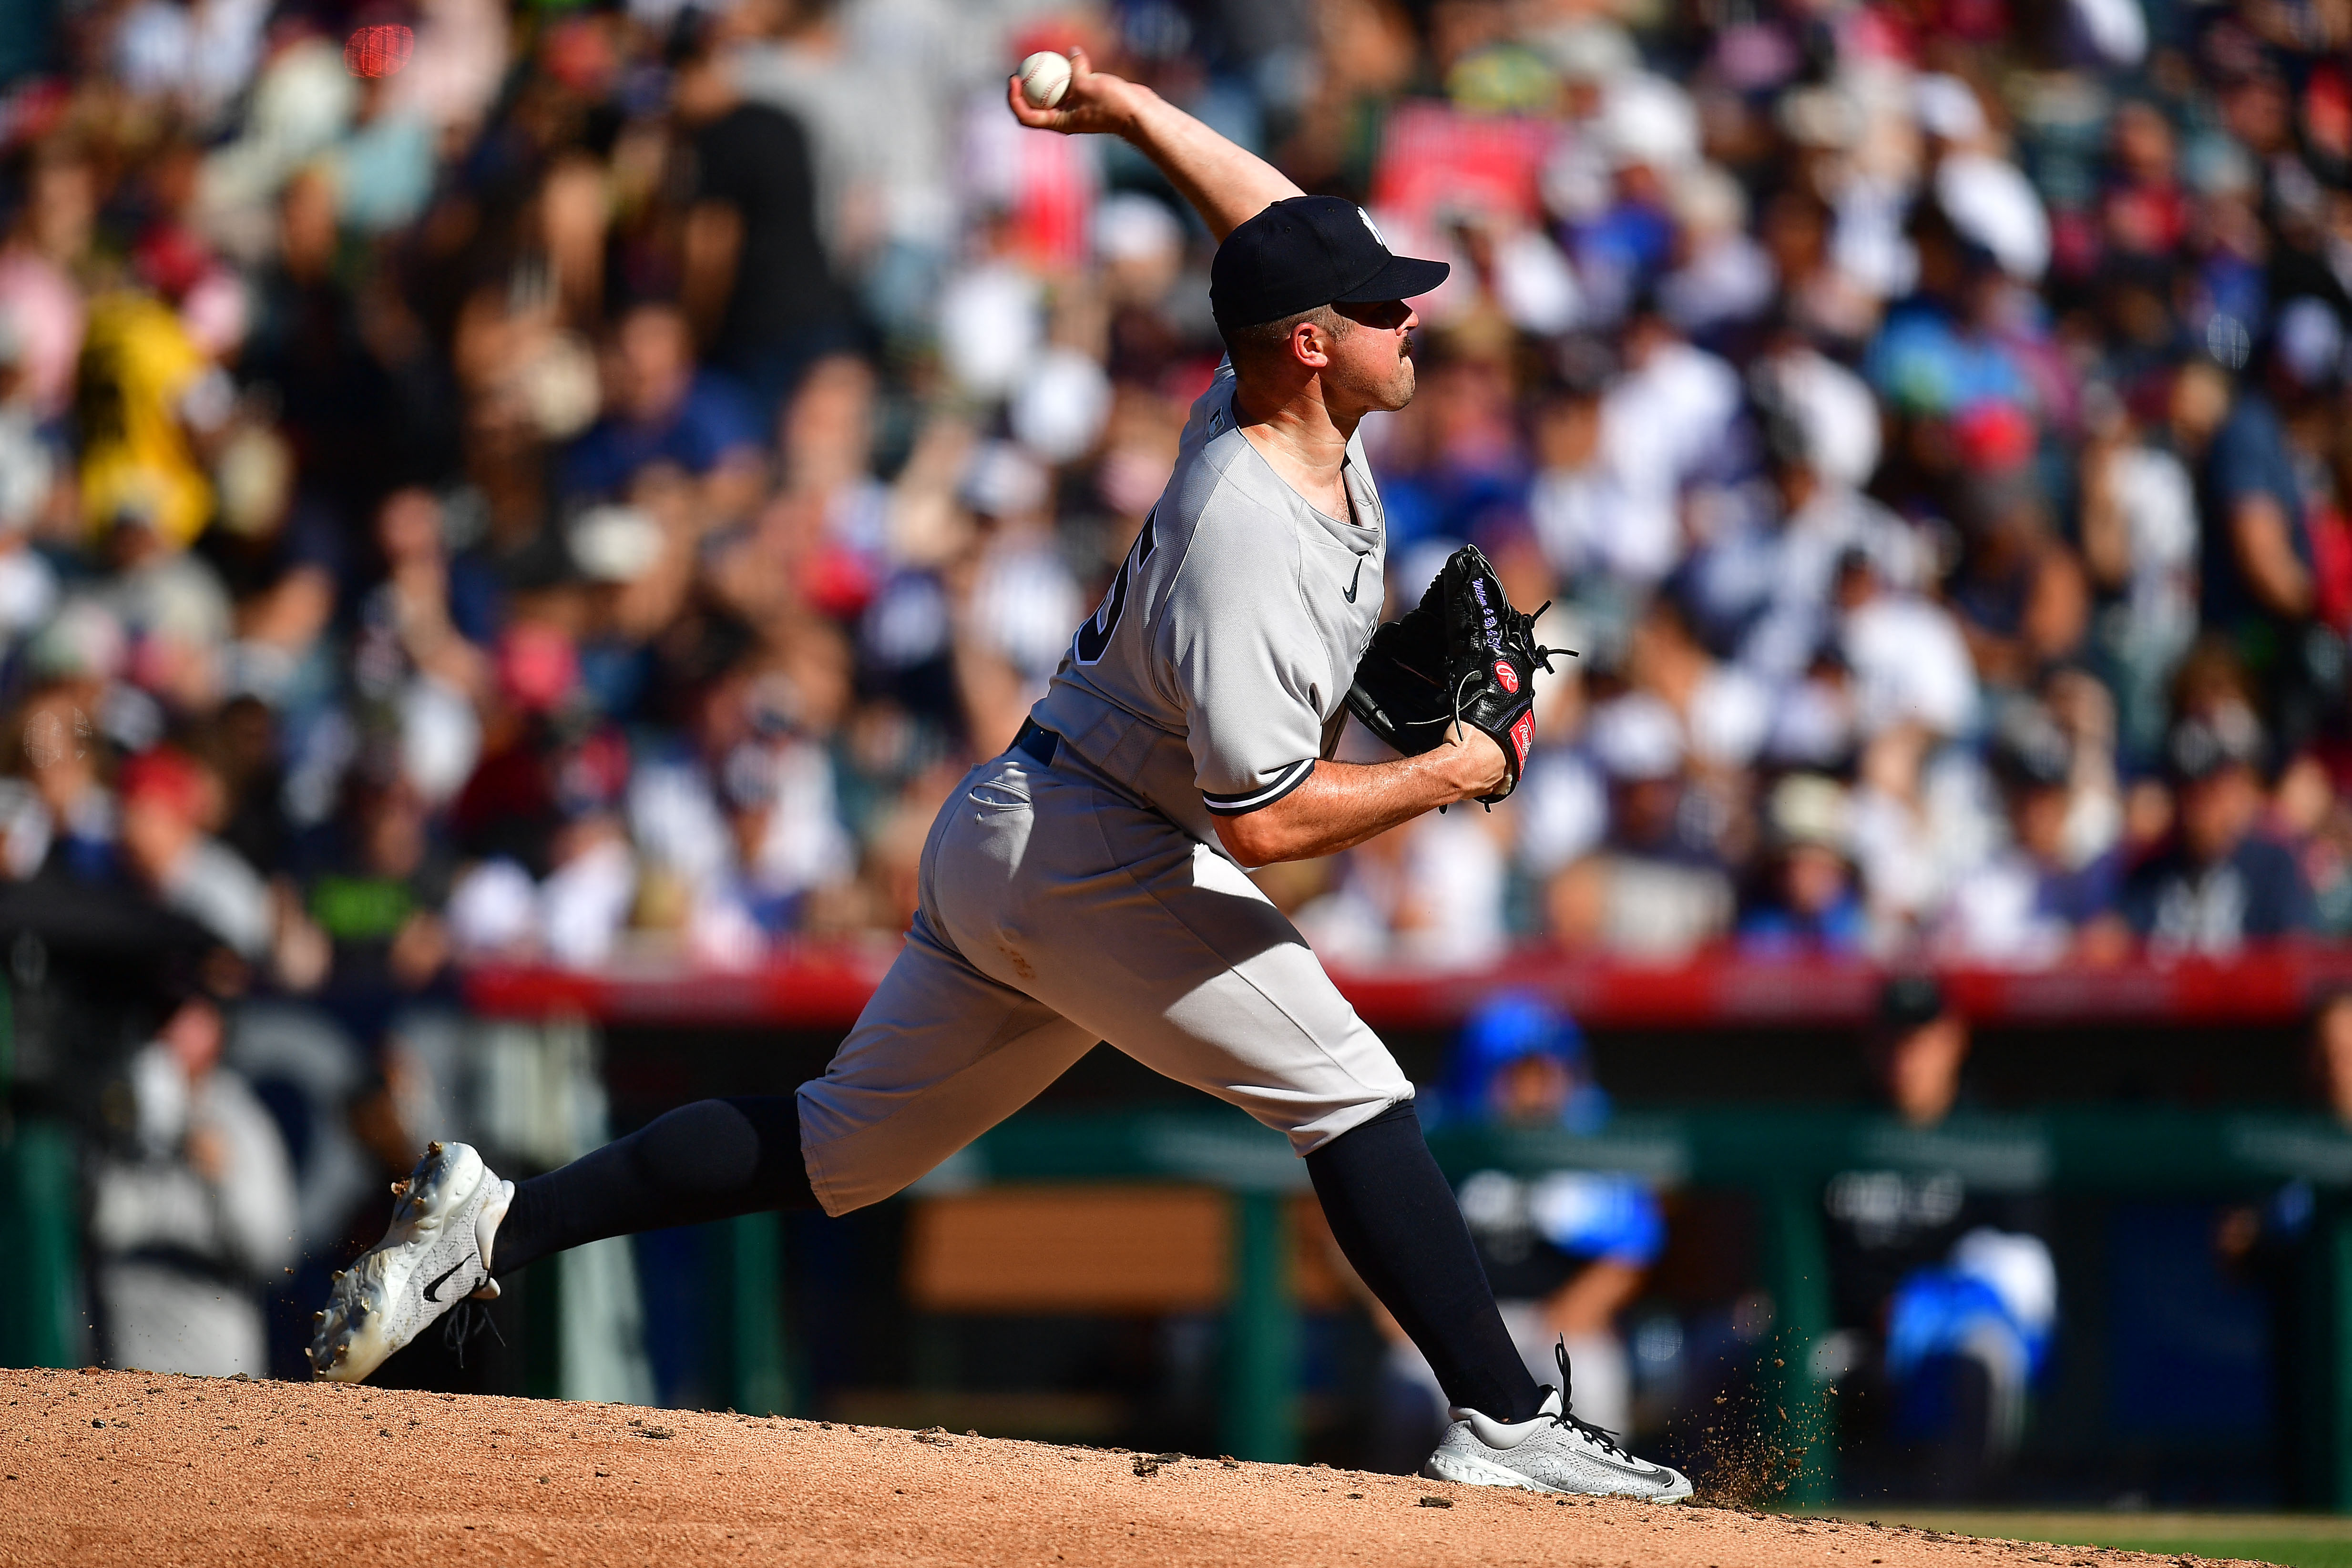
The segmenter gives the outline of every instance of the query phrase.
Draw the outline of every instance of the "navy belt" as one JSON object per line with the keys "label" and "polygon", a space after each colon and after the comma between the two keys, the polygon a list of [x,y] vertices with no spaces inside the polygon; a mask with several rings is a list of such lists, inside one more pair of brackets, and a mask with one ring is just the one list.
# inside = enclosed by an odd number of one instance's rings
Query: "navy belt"
{"label": "navy belt", "polygon": [[1040,766],[1050,768],[1053,764],[1062,739],[1057,734],[1038,725],[1032,719],[1024,719],[1012,747]]}

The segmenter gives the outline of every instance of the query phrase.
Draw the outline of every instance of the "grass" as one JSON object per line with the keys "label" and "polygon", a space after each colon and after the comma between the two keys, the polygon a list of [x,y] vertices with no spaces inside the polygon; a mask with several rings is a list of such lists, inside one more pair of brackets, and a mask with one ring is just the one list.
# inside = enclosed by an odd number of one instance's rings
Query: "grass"
{"label": "grass", "polygon": [[2299,1568],[2352,1568],[2352,1518],[2317,1515],[2141,1512],[2058,1512],[1883,1509],[1871,1511],[1843,1511],[1850,1516],[1974,1536],[2112,1548],[2210,1558],[2239,1558]]}

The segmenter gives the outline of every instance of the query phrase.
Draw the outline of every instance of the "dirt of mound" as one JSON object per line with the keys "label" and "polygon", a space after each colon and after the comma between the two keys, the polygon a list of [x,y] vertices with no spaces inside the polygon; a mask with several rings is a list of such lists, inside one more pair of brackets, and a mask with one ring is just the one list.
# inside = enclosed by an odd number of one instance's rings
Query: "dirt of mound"
{"label": "dirt of mound", "polygon": [[1800,1563],[1970,1568],[1999,1563],[2179,1563],[2189,1560],[1979,1540],[1853,1521],[1783,1519],[1726,1510],[1570,1500],[1310,1467],[1280,1467],[730,1415],[123,1373],[7,1372],[0,1384],[0,1563],[220,1564],[331,1559],[341,1568],[504,1562],[666,1568],[703,1563],[1247,1564],[1362,1563],[1767,1568]]}

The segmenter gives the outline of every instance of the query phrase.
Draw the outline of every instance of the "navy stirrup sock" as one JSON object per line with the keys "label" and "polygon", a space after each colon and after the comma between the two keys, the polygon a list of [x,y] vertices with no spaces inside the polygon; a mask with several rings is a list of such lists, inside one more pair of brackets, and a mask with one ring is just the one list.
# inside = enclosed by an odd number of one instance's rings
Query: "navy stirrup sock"
{"label": "navy stirrup sock", "polygon": [[1305,1158],[1312,1182],[1339,1248],[1365,1282],[1429,1361],[1450,1403],[1505,1422],[1522,1422],[1538,1415],[1542,1392],[1528,1373],[1502,1321],[1455,1197],[1429,1152],[1413,1106],[1406,1101],[1324,1145]]}
{"label": "navy stirrup sock", "polygon": [[492,1242],[492,1272],[506,1276],[549,1254],[596,1239],[772,1210],[816,1208],[800,1147],[796,1098],[785,1095],[706,1100],[681,1107],[553,1172],[518,1184],[514,1199]]}

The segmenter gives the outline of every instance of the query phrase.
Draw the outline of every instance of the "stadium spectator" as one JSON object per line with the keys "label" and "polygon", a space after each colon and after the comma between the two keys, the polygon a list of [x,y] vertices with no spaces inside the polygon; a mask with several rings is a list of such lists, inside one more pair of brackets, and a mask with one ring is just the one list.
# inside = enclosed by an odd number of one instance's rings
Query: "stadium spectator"
{"label": "stadium spectator", "polygon": [[2130,872],[2121,894],[2121,914],[2136,934],[2161,951],[2228,955],[2250,941],[2299,936],[2313,929],[2312,896],[2293,854],[2262,831],[2265,796],[2261,770],[2265,740],[2258,722],[2242,706],[2222,706],[2208,716],[2183,719],[2168,742],[2168,758],[2178,794],[2178,825],[2165,848]]}
{"label": "stadium spectator", "polygon": [[2298,467],[2313,455],[2296,450],[2308,410],[2324,399],[2337,372],[2343,326],[2335,312],[2316,300],[2296,300],[2279,315],[2276,338],[2261,359],[2265,374],[2241,383],[2203,457],[2200,474],[2201,620],[2206,632],[2225,641],[2250,672],[2264,699],[2261,715],[2290,746],[2305,740],[2315,720],[2315,706],[2326,693],[2313,685],[2325,673],[2311,666],[2310,637],[2318,601],[2306,486]]}
{"label": "stadium spectator", "polygon": [[[1848,1447],[1866,1473],[1851,1478],[1857,1490],[1946,1498],[1974,1496],[2015,1450],[2023,1431],[2029,1391],[2045,1367],[2058,1321],[2057,1279],[2031,1172],[1964,1174],[1930,1154],[1890,1167],[1849,1169],[1832,1177],[1822,1197],[1831,1253],[1832,1308],[1839,1329],[1816,1364],[1859,1383],[1864,1396],[1839,1402]],[[1885,1104],[1900,1124],[1916,1132],[1946,1125],[1959,1105],[1970,1030],[1932,978],[1905,975],[1886,982],[1870,1043],[1871,1063]]]}
{"label": "stadium spectator", "polygon": [[1609,836],[1600,853],[1567,867],[1555,878],[1548,894],[1553,928],[1564,940],[1593,944],[1610,951],[1657,958],[1681,956],[1724,933],[1732,922],[1733,889],[1700,813],[1685,808],[1693,800],[1683,727],[1665,702],[1636,691],[1597,707],[1589,724],[1589,744],[1610,784]]}
{"label": "stadium spectator", "polygon": [[[1768,683],[1784,683],[1804,670],[1833,630],[1837,573],[1849,556],[1857,553],[1874,563],[1881,580],[1901,590],[1918,590],[1928,579],[1927,551],[1915,530],[1860,490],[1876,463],[1876,408],[1850,371],[1801,349],[1759,363],[1759,403],[1768,478],[1697,552],[1688,577],[1694,602],[1717,645],[1736,651],[1742,664]],[[1850,428],[1866,420],[1866,435]]]}
{"label": "stadium spectator", "polygon": [[2003,801],[2007,845],[1958,878],[1941,917],[1936,937],[1943,951],[1966,959],[2030,967],[2058,963],[2074,950],[2075,933],[2103,918],[2115,904],[2122,868],[2113,841],[2119,827],[2113,779],[2095,768],[2104,757],[2094,734],[2089,744],[2076,744],[2044,704],[2021,701],[2005,712],[1992,744],[1991,772]]}
{"label": "stadium spectator", "polygon": [[566,455],[562,477],[565,497],[617,499],[626,497],[641,474],[656,464],[673,466],[698,484],[701,514],[716,520],[734,520],[745,512],[758,483],[760,433],[754,412],[733,385],[695,366],[690,326],[682,309],[665,303],[644,303],[632,308],[615,325],[608,352],[611,384],[607,414],[581,436]]}
{"label": "stadium spectator", "polygon": [[312,921],[333,946],[332,965],[340,991],[418,991],[437,977],[449,956],[449,939],[440,914],[451,872],[446,858],[431,841],[426,803],[405,779],[354,780],[349,789],[336,852],[308,887],[307,906]]}
{"label": "stadium spectator", "polygon": [[125,1072],[129,1123],[92,1171],[89,1224],[105,1364],[205,1376],[265,1375],[269,1366],[263,1309],[264,1283],[295,1255],[296,1204],[289,1166],[275,1123],[238,1073],[220,1064],[224,1024],[216,1005],[201,996],[180,1003],[152,1041],[131,1057]]}
{"label": "stadium spectator", "polygon": [[1738,924],[1740,945],[1757,952],[1856,954],[1865,950],[1869,935],[1866,912],[1860,898],[1847,849],[1850,830],[1846,792],[1834,781],[1818,775],[1790,774],[1775,786],[1769,806],[1762,880]]}
{"label": "stadium spectator", "polygon": [[290,991],[309,991],[322,978],[322,954],[315,933],[284,886],[271,886],[254,867],[211,831],[225,821],[227,806],[218,776],[182,752],[160,747],[126,764],[120,780],[120,851],[124,867],[164,907],[195,921],[230,951]]}
{"label": "stadium spectator", "polygon": [[796,119],[771,104],[745,99],[723,49],[707,46],[679,68],[673,89],[677,111],[691,134],[696,188],[683,217],[681,299],[715,365],[731,374],[762,412],[770,414],[817,358],[853,344],[852,318],[818,235],[814,162],[806,132]]}
{"label": "stadium spectator", "polygon": [[[2119,717],[2118,752],[2137,767],[2157,759],[2167,721],[2168,683],[2195,637],[2199,526],[2192,479],[2177,452],[2143,431],[2124,399],[2104,386],[2093,386],[2085,398],[2088,430],[2081,467],[2081,536],[2085,568],[2101,607],[2095,612],[2094,644],[2107,666]],[[2183,443],[2179,426],[2203,417],[2198,404],[2221,395],[2215,368],[2191,364],[2160,382],[2169,406],[2164,428]]]}

